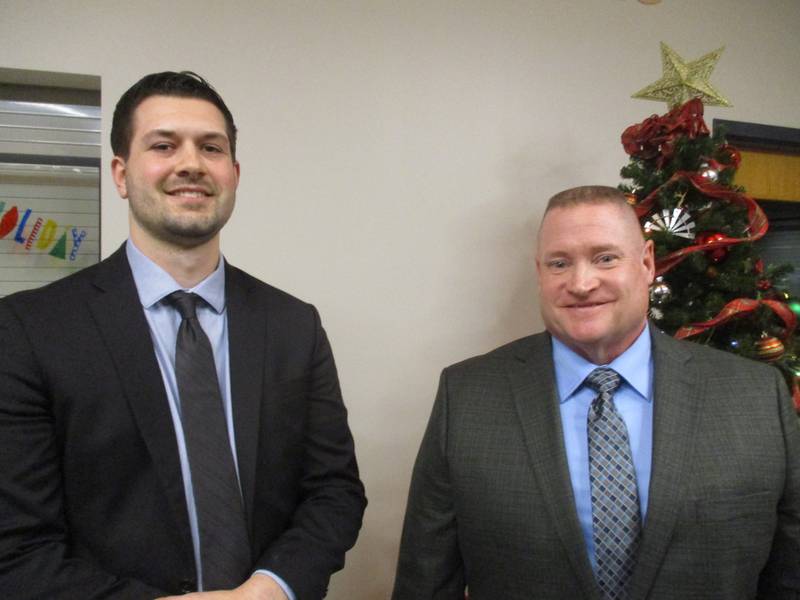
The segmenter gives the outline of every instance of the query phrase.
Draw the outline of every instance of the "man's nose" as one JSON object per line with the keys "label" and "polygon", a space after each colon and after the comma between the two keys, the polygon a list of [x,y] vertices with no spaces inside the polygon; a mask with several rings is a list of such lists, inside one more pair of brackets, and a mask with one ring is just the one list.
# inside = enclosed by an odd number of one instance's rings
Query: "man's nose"
{"label": "man's nose", "polygon": [[598,279],[595,271],[590,265],[580,264],[574,265],[569,282],[569,291],[577,295],[586,295],[598,286]]}
{"label": "man's nose", "polygon": [[179,176],[186,177],[195,177],[203,173],[203,161],[199,149],[190,144],[184,144],[180,149],[178,156],[178,160],[176,164],[176,171]]}

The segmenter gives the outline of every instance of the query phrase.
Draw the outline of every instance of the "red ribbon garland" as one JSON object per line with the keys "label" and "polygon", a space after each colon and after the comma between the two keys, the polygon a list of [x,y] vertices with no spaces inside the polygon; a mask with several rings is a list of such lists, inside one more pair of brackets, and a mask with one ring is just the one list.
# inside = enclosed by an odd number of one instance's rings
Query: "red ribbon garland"
{"label": "red ribbon garland", "polygon": [[767,306],[783,321],[786,327],[785,332],[781,337],[788,338],[797,326],[797,317],[785,303],[773,300],[760,300],[745,298],[739,298],[728,303],[723,308],[714,318],[704,322],[694,323],[682,327],[673,335],[677,339],[682,339],[696,335],[712,327],[723,324],[735,317],[753,312],[761,305]]}
{"label": "red ribbon garland", "polygon": [[768,229],[768,220],[762,209],[753,198],[722,185],[707,181],[700,173],[686,171],[678,171],[660,187],[654,190],[644,199],[634,206],[637,215],[641,218],[648,215],[662,188],[671,184],[681,181],[687,181],[701,193],[712,198],[725,201],[745,207],[748,213],[748,236],[743,238],[736,238],[724,235],[717,240],[702,244],[695,244],[670,253],[656,260],[656,276],[662,275],[684,260],[689,254],[699,251],[705,251],[720,247],[725,247],[735,244],[746,242],[753,242],[764,236]]}
{"label": "red ribbon garland", "polygon": [[[681,327],[673,336],[677,339],[683,339],[697,335],[715,326],[720,325],[732,319],[752,312],[762,305],[769,307],[784,323],[786,327],[782,337],[785,341],[797,327],[797,317],[791,309],[784,303],[772,300],[760,300],[740,298],[727,303],[715,317],[705,322],[695,323]],[[800,377],[794,377],[791,386],[792,397],[796,411],[800,413]]]}

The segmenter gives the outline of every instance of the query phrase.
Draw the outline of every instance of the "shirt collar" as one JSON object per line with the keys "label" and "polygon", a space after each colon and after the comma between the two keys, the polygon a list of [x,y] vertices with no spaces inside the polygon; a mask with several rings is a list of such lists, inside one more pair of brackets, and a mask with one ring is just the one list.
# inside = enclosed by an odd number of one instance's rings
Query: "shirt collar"
{"label": "shirt collar", "polygon": [[[649,367],[651,359],[651,341],[649,329],[646,325],[642,332],[628,349],[606,366],[616,371],[643,399],[650,401],[650,385],[651,371]],[[565,402],[575,393],[592,370],[602,365],[595,365],[573,351],[556,338],[552,336],[552,351],[559,397],[561,403]]]}
{"label": "shirt collar", "polygon": [[[183,289],[167,272],[146,256],[137,248],[130,238],[126,245],[126,253],[131,269],[141,304],[146,309],[152,307],[174,291]],[[216,269],[208,276],[194,287],[185,291],[196,293],[219,314],[223,312],[225,305],[225,284],[224,259],[221,255]]]}

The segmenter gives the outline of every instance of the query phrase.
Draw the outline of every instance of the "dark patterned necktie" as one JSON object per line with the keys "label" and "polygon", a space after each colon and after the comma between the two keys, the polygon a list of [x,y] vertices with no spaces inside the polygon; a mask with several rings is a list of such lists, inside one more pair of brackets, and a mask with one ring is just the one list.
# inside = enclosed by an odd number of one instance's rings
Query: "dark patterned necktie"
{"label": "dark patterned necktie", "polygon": [[620,384],[620,377],[613,369],[597,368],[585,379],[585,384],[598,393],[590,408],[588,416],[588,438],[593,530],[597,568],[596,577],[604,597],[609,600],[624,599],[628,597],[627,584],[634,569],[641,530],[641,520],[637,484],[626,426],[615,407],[612,396]]}
{"label": "dark patterned necktie", "polygon": [[200,297],[192,293],[176,291],[167,298],[180,312],[182,319],[178,332],[176,346],[175,371],[180,400],[180,410],[189,462],[199,530],[199,540],[204,590],[230,589],[239,585],[245,580],[251,567],[250,550],[244,512],[233,460],[219,384],[211,345],[197,318],[196,305]]}

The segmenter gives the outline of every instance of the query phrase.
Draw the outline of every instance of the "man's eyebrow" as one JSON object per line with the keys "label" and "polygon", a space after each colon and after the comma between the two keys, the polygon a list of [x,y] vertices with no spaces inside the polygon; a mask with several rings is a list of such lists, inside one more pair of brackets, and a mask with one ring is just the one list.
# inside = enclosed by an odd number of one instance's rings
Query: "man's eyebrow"
{"label": "man's eyebrow", "polygon": [[222,132],[210,131],[200,136],[200,139],[209,140],[217,140],[215,139],[223,140],[227,142],[228,138],[227,134]]}
{"label": "man's eyebrow", "polygon": [[167,129],[155,129],[147,132],[143,136],[145,139],[155,137],[175,137],[177,133],[173,130]]}
{"label": "man's eyebrow", "polygon": [[[176,130],[163,128],[160,128],[149,131],[143,136],[146,140],[155,137],[175,138],[178,134]],[[228,137],[226,133],[215,131],[207,131],[201,133],[197,138],[204,140],[221,140],[228,141]]]}
{"label": "man's eyebrow", "polygon": [[[618,253],[623,253],[622,247],[613,243],[605,243],[590,247],[589,252],[593,255],[610,251]],[[544,259],[560,258],[572,255],[574,252],[568,249],[557,249],[544,253]]]}
{"label": "man's eyebrow", "polygon": [[595,254],[610,251],[618,252],[622,252],[622,248],[618,245],[613,243],[607,243],[591,247],[590,249],[593,254]]}

